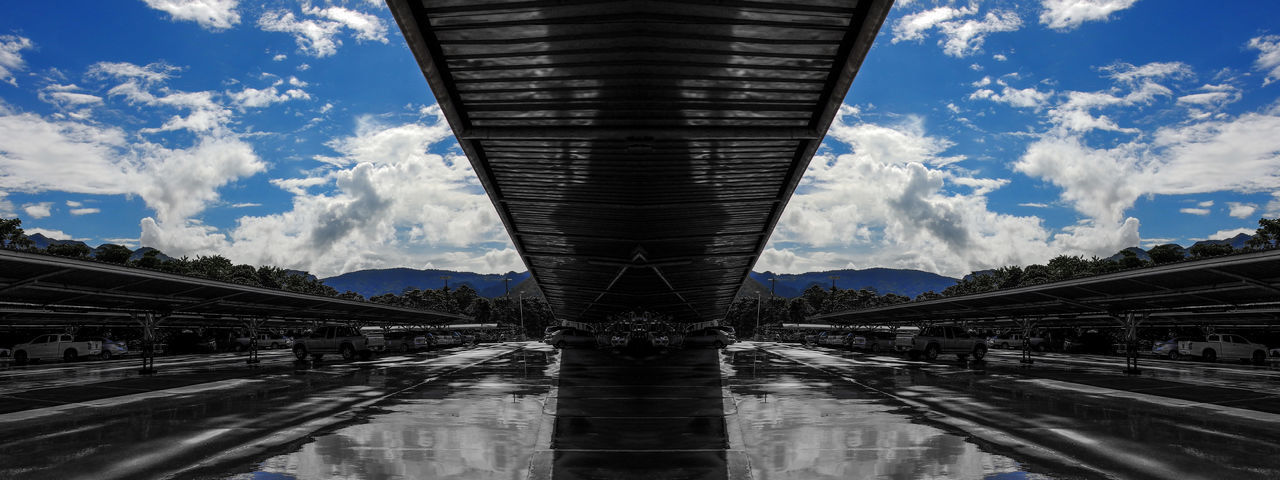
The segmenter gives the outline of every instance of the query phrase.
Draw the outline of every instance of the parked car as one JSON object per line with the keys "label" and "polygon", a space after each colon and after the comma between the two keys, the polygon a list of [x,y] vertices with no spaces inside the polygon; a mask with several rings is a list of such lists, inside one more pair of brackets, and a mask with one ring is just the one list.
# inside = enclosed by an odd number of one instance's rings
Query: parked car
{"label": "parked car", "polygon": [[129,350],[125,342],[111,339],[104,337],[94,337],[90,340],[99,340],[102,344],[102,350],[98,357],[99,359],[106,360],[116,357],[121,357],[128,354]]}
{"label": "parked car", "polygon": [[882,351],[893,351],[893,335],[887,332],[862,332],[851,334],[850,343],[850,349],[873,353],[878,353]]}
{"label": "parked car", "polygon": [[46,334],[37,337],[28,342],[14,345],[12,349],[15,363],[24,364],[31,360],[56,359],[60,358],[66,361],[73,361],[84,358],[100,355],[102,350],[102,342],[95,340],[80,340],[69,334]]}
{"label": "parked car", "polygon": [[450,347],[463,345],[466,339],[456,332],[432,332],[427,334],[431,341],[432,346],[439,347]]}
{"label": "parked car", "polygon": [[12,357],[12,350],[8,348],[0,348],[0,358],[8,358]]}
{"label": "parked car", "polygon": [[419,332],[400,331],[388,333],[385,337],[387,351],[409,352],[414,351],[425,350],[430,347],[430,340],[426,334]]}
{"label": "parked car", "polygon": [[367,340],[367,348],[372,352],[383,352],[387,351],[387,344],[384,331],[379,329],[367,332],[362,332],[365,336]]}
{"label": "parked car", "polygon": [[1044,339],[1041,337],[1033,336],[1028,338],[1019,333],[1011,333],[993,336],[986,340],[990,348],[1015,349],[1021,349],[1024,344],[1024,340],[1029,340],[1030,345],[1033,350],[1040,351],[1044,349]]}
{"label": "parked car", "polygon": [[552,333],[547,343],[557,348],[573,347],[596,346],[597,341],[595,335],[589,332],[575,328],[566,327],[559,329]]}
{"label": "parked car", "polygon": [[922,356],[929,360],[934,360],[941,354],[956,354],[959,359],[963,360],[970,356],[975,360],[981,360],[987,352],[987,346],[985,340],[962,328],[955,326],[933,326],[922,329],[918,333],[906,332],[900,332],[894,342],[895,350],[905,352],[911,359],[918,359]]}
{"label": "parked car", "polygon": [[1066,338],[1063,343],[1063,351],[1070,353],[1086,353],[1109,354],[1114,353],[1116,349],[1114,338],[1110,335],[1093,330],[1090,330],[1078,336]]}
{"label": "parked car", "polygon": [[1198,339],[1194,337],[1177,337],[1170,339],[1162,340],[1154,342],[1151,350],[1152,354],[1158,357],[1163,357],[1172,360],[1179,360],[1182,356],[1178,351],[1178,344],[1183,341],[1193,341]]}
{"label": "parked car", "polygon": [[345,326],[324,326],[314,330],[307,336],[295,339],[293,351],[298,360],[303,360],[309,355],[314,360],[320,360],[325,354],[336,353],[341,355],[344,360],[351,360],[358,357],[364,361],[372,357],[373,352],[370,348],[369,339],[358,330],[354,328]]}
{"label": "parked car", "polygon": [[687,347],[704,347],[708,346],[716,348],[722,348],[735,342],[736,340],[723,330],[712,328],[706,328],[687,333],[684,338],[683,345]]}
{"label": "parked car", "polygon": [[[259,349],[268,349],[287,348],[292,347],[293,343],[292,338],[279,335],[265,334],[259,334],[257,337],[257,344]],[[237,350],[247,350],[250,344],[250,338],[246,336],[235,339]]]}
{"label": "parked car", "polygon": [[823,332],[815,338],[815,342],[817,345],[833,347],[848,347],[852,338],[852,333],[846,332],[837,332],[831,331],[829,332]]}
{"label": "parked car", "polygon": [[1219,358],[1249,360],[1260,365],[1266,361],[1267,349],[1265,345],[1253,343],[1238,335],[1230,334],[1216,334],[1207,336],[1201,340],[1183,340],[1178,343],[1178,354],[1193,357],[1197,357],[1210,362],[1215,361]]}

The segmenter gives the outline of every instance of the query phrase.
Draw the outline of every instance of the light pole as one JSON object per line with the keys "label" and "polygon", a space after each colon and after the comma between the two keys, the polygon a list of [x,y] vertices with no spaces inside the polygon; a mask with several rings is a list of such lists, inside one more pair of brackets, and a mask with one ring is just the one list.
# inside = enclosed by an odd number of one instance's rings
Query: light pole
{"label": "light pole", "polygon": [[505,296],[509,298],[509,284],[510,278],[508,277],[504,277],[503,280],[504,280]]}
{"label": "light pole", "polygon": [[444,290],[448,291],[448,280],[452,277],[450,276],[445,275],[445,276],[438,277],[444,281]]}
{"label": "light pole", "polygon": [[758,341],[759,339],[760,317],[761,315],[761,296],[760,292],[757,292],[757,319],[755,328],[754,333],[755,340]]}
{"label": "light pole", "polygon": [[776,295],[776,282],[777,278],[776,277],[772,277],[770,278],[771,284],[771,297],[777,296]]}
{"label": "light pole", "polygon": [[836,280],[840,278],[841,277],[832,275],[828,277],[832,280],[832,291],[836,291]]}
{"label": "light pole", "polygon": [[519,314],[521,334],[521,340],[527,340],[527,333],[526,333],[523,315],[523,291],[519,295]]}

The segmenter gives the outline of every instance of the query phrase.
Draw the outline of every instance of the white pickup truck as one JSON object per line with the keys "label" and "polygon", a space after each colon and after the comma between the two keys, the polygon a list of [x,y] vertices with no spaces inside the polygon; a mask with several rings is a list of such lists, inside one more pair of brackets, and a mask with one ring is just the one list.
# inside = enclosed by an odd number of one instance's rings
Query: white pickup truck
{"label": "white pickup truck", "polygon": [[320,360],[324,354],[335,353],[340,354],[344,360],[352,360],[358,356],[363,360],[367,360],[373,356],[369,338],[355,328],[344,326],[324,326],[315,330],[309,335],[294,340],[293,352],[298,360],[304,360],[309,355],[315,360]]}
{"label": "white pickup truck", "polygon": [[81,358],[99,355],[102,350],[102,341],[86,340],[76,340],[71,334],[47,334],[37,337],[30,342],[13,345],[13,357],[16,364],[24,364],[30,360],[47,359],[56,359],[60,358],[66,361],[74,361]]}
{"label": "white pickup truck", "polygon": [[1266,363],[1267,349],[1265,345],[1253,343],[1238,335],[1228,334],[1214,334],[1206,336],[1204,340],[1185,340],[1178,342],[1178,352],[1180,356],[1198,357],[1206,361],[1213,362],[1220,358],[1250,360],[1257,364]]}
{"label": "white pickup truck", "polygon": [[987,345],[985,340],[962,328],[954,326],[932,326],[922,329],[918,333],[911,331],[900,331],[894,341],[894,350],[901,352],[906,352],[911,359],[919,359],[921,355],[930,360],[934,360],[941,354],[956,354],[961,361],[971,355],[974,360],[981,360],[987,352]]}

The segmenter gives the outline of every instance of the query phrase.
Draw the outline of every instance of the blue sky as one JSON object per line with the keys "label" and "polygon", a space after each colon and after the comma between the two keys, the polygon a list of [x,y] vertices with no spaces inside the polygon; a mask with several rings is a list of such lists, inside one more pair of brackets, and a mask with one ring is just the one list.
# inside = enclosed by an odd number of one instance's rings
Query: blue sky
{"label": "blue sky", "polygon": [[[1062,253],[1105,256],[1125,247],[1223,237],[1255,226],[1258,216],[1280,217],[1280,47],[1280,3],[1234,1],[1217,8],[1176,0],[1044,0],[1038,3],[897,1],[841,111],[756,269],[790,272],[879,266],[922,269],[950,275],[1008,264],[1038,263]],[[62,238],[152,246],[174,255],[223,254],[239,262],[307,269],[323,276],[359,269],[401,266],[496,272],[524,269],[436,108],[432,96],[385,5],[379,1],[268,2],[148,0],[83,3],[71,9],[36,1],[10,5],[0,22],[0,217],[20,216],[28,230]]]}

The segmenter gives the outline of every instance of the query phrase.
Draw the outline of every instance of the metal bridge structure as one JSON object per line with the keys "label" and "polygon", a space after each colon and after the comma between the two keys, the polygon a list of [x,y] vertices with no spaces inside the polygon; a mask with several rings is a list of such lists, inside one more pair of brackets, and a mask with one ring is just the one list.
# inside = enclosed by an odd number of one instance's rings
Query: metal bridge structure
{"label": "metal bridge structure", "polygon": [[600,322],[621,311],[654,312],[685,324],[721,319],[759,257],[787,203],[843,101],[891,5],[891,0],[744,1],[740,0],[538,1],[388,0],[390,6],[436,100],[504,224],[515,247],[558,318],[575,322]]}

